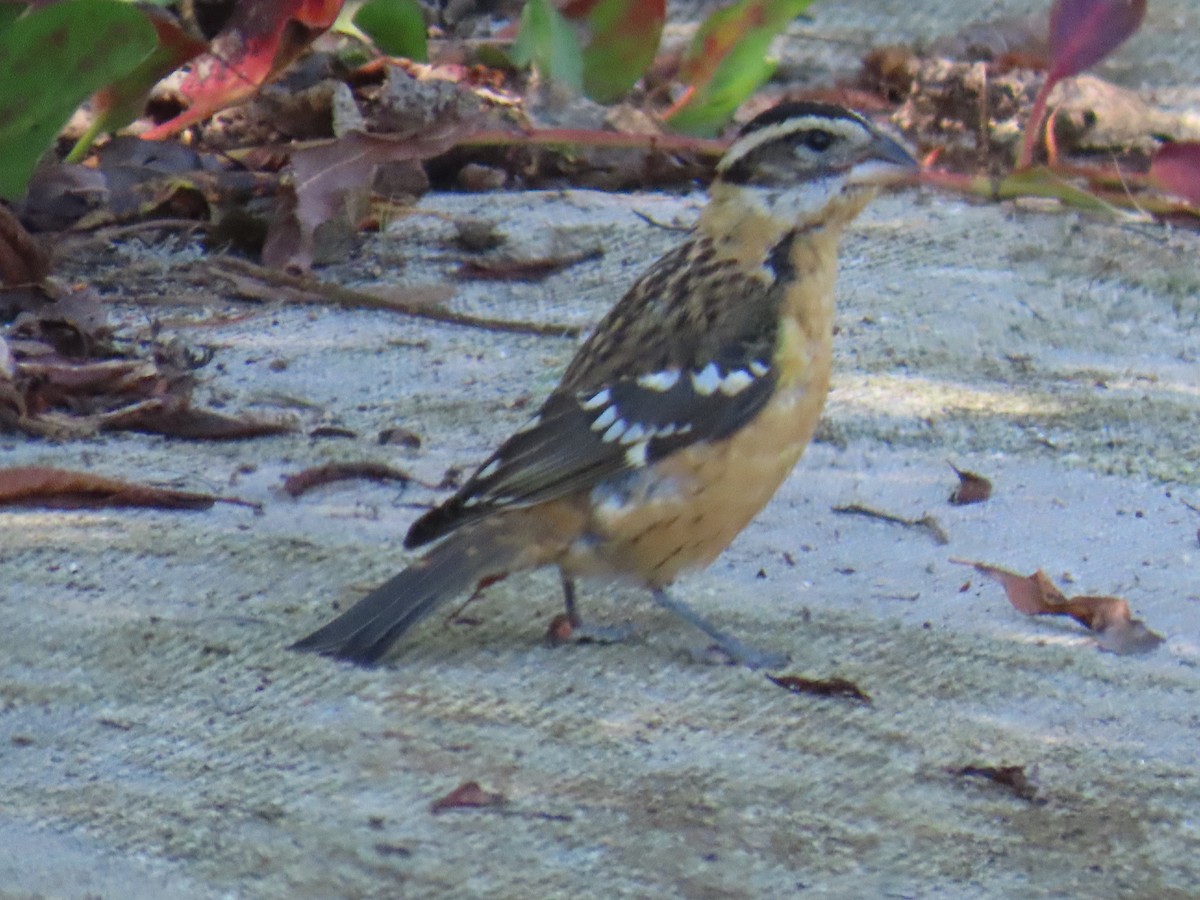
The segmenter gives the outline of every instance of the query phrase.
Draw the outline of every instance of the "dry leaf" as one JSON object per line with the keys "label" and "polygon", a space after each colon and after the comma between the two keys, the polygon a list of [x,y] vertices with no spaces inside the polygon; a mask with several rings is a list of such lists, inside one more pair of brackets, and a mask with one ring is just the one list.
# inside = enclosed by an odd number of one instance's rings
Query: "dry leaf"
{"label": "dry leaf", "polygon": [[1002,584],[1013,608],[1027,615],[1061,615],[1070,617],[1095,633],[1099,648],[1118,654],[1134,654],[1150,652],[1165,640],[1132,616],[1128,602],[1122,598],[1109,596],[1088,596],[1066,597],[1040,569],[1030,576],[1023,576],[1007,570],[982,563],[962,560],[951,561],[968,566]]}
{"label": "dry leaf", "polygon": [[398,481],[405,484],[413,479],[408,473],[384,464],[368,462],[349,462],[345,463],[332,463],[306,469],[285,478],[283,489],[290,496],[295,498],[316,487],[339,480],[356,479],[367,479],[379,481]]}
{"label": "dry leaf", "polygon": [[296,430],[296,422],[286,418],[233,417],[202,408],[192,407],[186,397],[164,397],[151,399],[96,417],[100,428],[109,431],[130,431],[201,440],[235,440],[291,433]]}
{"label": "dry leaf", "polygon": [[468,781],[461,784],[448,794],[432,803],[430,807],[430,812],[435,814],[448,810],[466,808],[486,808],[503,806],[506,802],[506,798],[501,794],[484,791],[476,781]]}
{"label": "dry leaf", "polygon": [[980,766],[968,765],[951,771],[951,774],[963,777],[982,777],[1008,790],[1020,799],[1032,802],[1036,801],[1038,787],[1026,774],[1023,766]]}
{"label": "dry leaf", "polygon": [[420,133],[406,136],[375,134],[353,131],[331,141],[317,142],[293,152],[291,161],[293,174],[291,187],[281,193],[281,207],[270,227],[262,257],[265,264],[274,268],[307,270],[312,264],[315,233],[318,227],[348,215],[347,202],[355,193],[364,194],[370,190],[376,168],[386,162],[423,159],[445,152],[466,133],[466,125],[455,120],[430,126]]}
{"label": "dry leaf", "polygon": [[831,697],[851,699],[867,705],[873,704],[871,698],[854,683],[842,678],[822,679],[809,679],[797,676],[784,676],[778,677],[767,675],[769,681],[793,693],[806,694],[823,697]]}
{"label": "dry leaf", "polygon": [[50,272],[50,260],[47,253],[5,206],[0,205],[0,286],[12,286],[31,285],[42,281]]}
{"label": "dry leaf", "polygon": [[538,281],[572,266],[601,257],[603,253],[602,249],[598,248],[555,257],[523,259],[479,260],[463,260],[454,276],[463,279],[515,281]]}
{"label": "dry leaf", "polygon": [[88,473],[48,467],[29,466],[0,469],[0,506],[30,506],[66,509],[121,507],[144,507],[166,509],[202,510],[210,508],[216,501],[258,507],[241,499],[219,497],[202,493],[186,492],[132,483]]}
{"label": "dry leaf", "polygon": [[986,502],[992,494],[992,484],[987,478],[970,471],[962,470],[950,463],[951,468],[959,478],[959,484],[949,497],[949,502],[954,505],[965,505]]}

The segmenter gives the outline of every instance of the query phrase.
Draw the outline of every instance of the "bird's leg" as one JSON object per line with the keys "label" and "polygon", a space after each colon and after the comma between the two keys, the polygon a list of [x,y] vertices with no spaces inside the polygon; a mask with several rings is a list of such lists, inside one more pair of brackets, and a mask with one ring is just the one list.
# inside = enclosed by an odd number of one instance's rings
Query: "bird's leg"
{"label": "bird's leg", "polygon": [[747,646],[735,638],[718,629],[681,601],[673,597],[665,589],[655,589],[652,597],[659,606],[669,611],[704,633],[713,641],[717,648],[734,662],[752,669],[780,669],[787,665],[790,659],[787,655],[760,650]]}
{"label": "bird's leg", "polygon": [[577,610],[575,581],[560,570],[560,576],[564,600],[565,613],[569,624],[576,629],[583,625]]}
{"label": "bird's leg", "polygon": [[577,609],[575,581],[570,576],[560,573],[563,592],[566,623],[569,627],[569,633],[565,639],[554,638],[555,630],[552,624],[551,640],[556,643],[568,641],[610,644],[624,641],[634,634],[635,630],[631,624],[605,626],[587,625],[583,623]]}

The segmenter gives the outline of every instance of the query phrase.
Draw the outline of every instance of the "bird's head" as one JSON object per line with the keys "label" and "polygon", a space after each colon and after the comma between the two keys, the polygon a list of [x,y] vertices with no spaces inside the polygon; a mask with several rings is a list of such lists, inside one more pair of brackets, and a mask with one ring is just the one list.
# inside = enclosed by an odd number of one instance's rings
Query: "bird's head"
{"label": "bird's head", "polygon": [[734,196],[775,220],[793,225],[824,223],[843,225],[857,215],[881,185],[901,179],[913,173],[919,164],[900,143],[851,110],[833,104],[799,102],[776,105],[747,123],[719,162],[712,192],[715,200]]}

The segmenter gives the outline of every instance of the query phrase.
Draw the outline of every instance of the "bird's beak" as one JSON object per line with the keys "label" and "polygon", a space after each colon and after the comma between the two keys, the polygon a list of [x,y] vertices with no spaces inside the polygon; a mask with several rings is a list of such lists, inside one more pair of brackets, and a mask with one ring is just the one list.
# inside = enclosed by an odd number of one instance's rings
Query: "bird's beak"
{"label": "bird's beak", "polygon": [[852,167],[848,179],[849,183],[884,185],[903,181],[912,176],[921,166],[908,150],[895,139],[881,132],[876,132],[874,139],[868,148],[866,158]]}

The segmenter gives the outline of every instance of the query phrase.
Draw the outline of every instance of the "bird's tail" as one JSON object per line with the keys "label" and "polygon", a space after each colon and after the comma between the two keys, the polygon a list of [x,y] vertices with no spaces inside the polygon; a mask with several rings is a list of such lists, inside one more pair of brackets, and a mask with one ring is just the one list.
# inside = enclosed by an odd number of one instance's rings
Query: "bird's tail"
{"label": "bird's tail", "polygon": [[495,519],[468,526],[448,537],[419,560],[369,593],[339,617],[292,645],[292,649],[315,652],[363,664],[374,663],[407,631],[436,608],[441,602],[490,578],[542,563],[542,559],[529,559],[529,543],[517,540]]}

